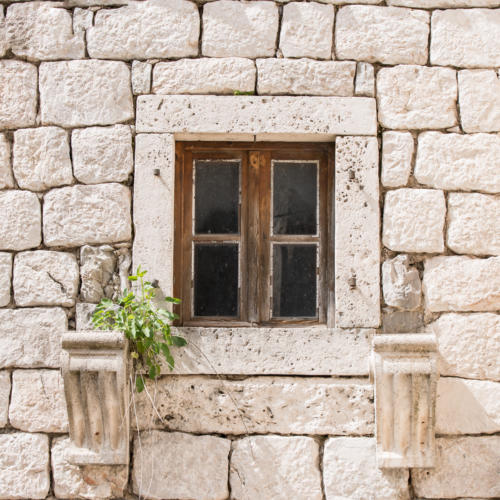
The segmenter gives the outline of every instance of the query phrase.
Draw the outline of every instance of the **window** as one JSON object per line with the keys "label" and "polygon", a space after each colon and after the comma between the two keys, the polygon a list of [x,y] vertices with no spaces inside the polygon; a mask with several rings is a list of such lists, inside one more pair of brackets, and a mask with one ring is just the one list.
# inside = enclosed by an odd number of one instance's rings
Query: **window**
{"label": "window", "polygon": [[331,225],[332,147],[323,144],[255,143],[180,143],[176,147],[176,202],[174,294],[183,300],[179,309],[180,323],[186,325],[210,325],[295,324],[326,323],[332,291],[332,229]]}

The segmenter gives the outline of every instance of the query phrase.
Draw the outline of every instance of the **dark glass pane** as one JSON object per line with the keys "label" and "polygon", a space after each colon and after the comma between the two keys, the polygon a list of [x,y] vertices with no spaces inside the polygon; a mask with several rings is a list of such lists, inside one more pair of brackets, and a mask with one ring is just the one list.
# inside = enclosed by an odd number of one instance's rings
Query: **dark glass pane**
{"label": "dark glass pane", "polygon": [[238,244],[195,244],[194,255],[194,316],[238,316]]}
{"label": "dark glass pane", "polygon": [[195,234],[237,234],[239,230],[238,208],[239,204],[239,161],[204,160],[195,162]]}
{"label": "dark glass pane", "polygon": [[298,245],[288,244],[274,245],[273,256],[273,317],[316,317],[316,293],[317,283],[316,264],[317,246],[309,244]]}
{"label": "dark glass pane", "polygon": [[317,164],[313,163],[287,162],[274,162],[273,167],[273,234],[292,234],[297,235],[316,234],[317,228]]}

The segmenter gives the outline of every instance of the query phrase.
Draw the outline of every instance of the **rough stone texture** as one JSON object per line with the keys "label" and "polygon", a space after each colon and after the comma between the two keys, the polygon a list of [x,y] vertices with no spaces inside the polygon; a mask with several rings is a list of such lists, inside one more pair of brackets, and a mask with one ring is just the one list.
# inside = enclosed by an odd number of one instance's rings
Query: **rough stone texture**
{"label": "rough stone texture", "polygon": [[466,67],[500,67],[500,10],[484,9],[469,9],[465,10],[453,9],[454,10],[435,11],[432,15],[432,28],[430,54],[430,62],[434,65]]}
{"label": "rough stone texture", "polygon": [[0,189],[10,188],[14,188],[14,184],[13,177],[11,167],[11,148],[9,142],[4,134],[0,134]]}
{"label": "rough stone texture", "polygon": [[78,181],[87,184],[96,184],[106,182],[125,182],[133,169],[132,133],[128,125],[116,125],[112,127],[92,127],[73,131],[71,140],[74,174]]}
{"label": "rough stone texture", "polygon": [[362,96],[375,97],[375,83],[374,68],[371,64],[362,62],[358,62],[357,65],[355,81],[355,92],[354,92],[356,96]]}
{"label": "rough stone texture", "polygon": [[257,499],[268,500],[319,500],[323,498],[321,486],[321,477],[319,469],[319,445],[314,439],[307,437],[251,436],[234,442],[231,458],[230,478],[231,490],[231,497],[235,500],[252,500]]}
{"label": "rough stone texture", "polygon": [[92,316],[96,308],[96,303],[83,303],[81,302],[76,304],[75,316],[76,330],[93,330]]}
{"label": "rough stone texture", "polygon": [[379,469],[376,464],[375,450],[376,446],[375,439],[365,437],[349,438],[329,438],[325,444],[323,460],[323,476],[326,500],[337,500],[341,499],[360,500],[375,498],[379,500],[406,500],[410,498],[408,488],[408,469]]}
{"label": "rough stone texture", "polygon": [[410,266],[410,258],[406,255],[399,255],[392,259],[385,261],[382,266],[383,286],[383,294],[386,305],[409,310],[419,308],[421,300],[421,283],[418,271],[416,268]]}
{"label": "rough stone texture", "polygon": [[295,60],[291,59],[277,59],[270,58],[257,60],[258,84],[258,95],[272,94],[315,95],[353,96],[353,81],[356,67],[354,62],[315,61],[308,59]]}
{"label": "rough stone texture", "polygon": [[41,63],[39,70],[40,80],[41,118],[43,124],[54,124],[66,127],[73,127],[93,125],[105,125],[130,120],[134,115],[132,96],[130,85],[130,71],[125,63],[116,61],[84,60],[78,61]]}
{"label": "rough stone texture", "polygon": [[132,88],[134,95],[146,94],[150,93],[151,89],[151,81],[152,65],[149,63],[138,61],[133,61],[132,66],[132,72],[131,76]]}
{"label": "rough stone texture", "polygon": [[199,20],[198,9],[193,2],[182,0],[148,0],[143,2],[134,2],[127,6],[116,9],[101,9],[95,14],[94,26],[87,30],[87,47],[90,57],[105,59],[127,59],[168,58],[193,56],[198,54]]}
{"label": "rough stone texture", "polygon": [[420,66],[403,65],[390,68],[382,68],[377,75],[377,95],[380,124],[386,128],[403,129],[448,128],[457,124],[456,100],[457,96],[456,72],[451,69]]}
{"label": "rough stone texture", "polygon": [[0,214],[2,214],[2,223],[0,226],[0,249],[9,250],[22,250],[38,246],[41,241],[41,212],[40,203],[36,194],[30,192],[17,190],[0,192]]}
{"label": "rough stone texture", "polygon": [[334,8],[329,5],[323,5],[315,2],[307,3],[292,2],[284,6],[281,26],[280,41],[279,46],[284,57],[308,57],[322,59],[330,59],[332,55],[332,47],[334,16]]}
{"label": "rough stone texture", "polygon": [[418,8],[424,8],[428,9],[433,8],[448,8],[471,7],[496,7],[500,6],[500,0],[387,0],[388,5],[397,5]]}
{"label": "rough stone texture", "polygon": [[419,332],[424,325],[423,313],[415,311],[399,311],[387,310],[383,312],[382,321],[382,327],[383,333],[412,333]]}
{"label": "rough stone texture", "polygon": [[500,193],[500,170],[498,166],[498,159],[500,155],[500,136],[491,134],[475,134],[471,135],[453,134],[444,134],[437,132],[424,132],[419,135],[415,172],[415,178],[421,183],[437,188],[449,190],[479,190],[491,193]]}
{"label": "rough stone texture", "polygon": [[126,241],[131,239],[131,200],[130,191],[127,187],[117,184],[101,184],[93,186],[84,186],[80,185],[52,190],[44,196],[43,221],[44,243],[48,246],[61,246],[66,247],[79,246],[85,244],[94,244]]}
{"label": "rough stone texture", "polygon": [[64,457],[65,450],[70,447],[70,439],[63,437],[58,437],[53,441],[51,453],[52,472],[54,483],[54,492],[57,498],[81,498],[94,499],[123,498],[127,484],[128,476],[128,466],[115,466],[105,465],[93,466],[89,465],[80,467],[67,462]]}
{"label": "rough stone texture", "polygon": [[72,18],[71,12],[61,8],[61,4],[49,2],[24,2],[10,5],[7,10],[6,20],[7,40],[14,54],[32,60],[77,59],[85,57],[85,45],[83,33],[73,33]]}
{"label": "rough stone texture", "polygon": [[11,295],[11,288],[12,266],[12,254],[0,252],[0,307],[8,305],[10,301]]}
{"label": "rough stone texture", "polygon": [[459,100],[461,120],[463,130],[468,133],[479,132],[496,132],[500,131],[500,78],[494,70],[463,70],[458,73],[459,96]]}
{"label": "rough stone texture", "polygon": [[15,370],[12,375],[12,393],[9,411],[9,419],[12,426],[23,431],[34,432],[67,432],[68,424],[63,384],[59,371],[53,370]]}
{"label": "rough stone texture", "polygon": [[74,306],[79,284],[79,270],[75,255],[69,253],[41,250],[18,253],[14,260],[14,275],[13,282],[14,298],[17,306],[44,306],[59,305],[69,307]]}
{"label": "rough stone texture", "polygon": [[274,2],[261,1],[243,2],[238,2],[227,0],[221,0],[205,4],[203,14],[202,52],[204,56],[215,57],[229,57],[233,56],[254,58],[261,57],[271,57],[275,55],[279,19],[278,8]]}
{"label": "rough stone texture", "polygon": [[18,433],[0,435],[0,448],[2,452],[0,456],[0,498],[6,498],[11,499],[15,498],[44,499],[48,493],[50,485],[49,466],[49,441],[48,436],[39,434]]}
{"label": "rough stone texture", "polygon": [[37,112],[37,69],[34,65],[20,61],[10,60],[2,60],[0,63],[0,129],[7,129],[33,126],[35,123]]}
{"label": "rough stone texture", "polygon": [[98,303],[103,297],[112,297],[114,290],[113,278],[117,260],[112,246],[105,246],[97,247],[85,246],[81,248],[80,255],[81,270],[80,272],[82,280],[80,294],[83,301],[94,303]]}
{"label": "rough stone texture", "polygon": [[3,57],[9,48],[7,39],[5,21],[4,13],[4,9],[3,5],[1,6],[0,7],[0,57]]}
{"label": "rough stone texture", "polygon": [[229,440],[212,436],[194,436],[189,434],[153,431],[140,434],[140,439],[136,436],[134,440],[133,483],[134,492],[152,499],[175,498],[194,498],[202,500],[225,500],[228,496],[228,466],[231,443]]}
{"label": "rough stone texture", "polygon": [[382,168],[381,181],[384,186],[389,187],[400,187],[406,185],[411,171],[413,153],[414,151],[414,141],[410,132],[384,132],[382,136],[382,142],[383,146],[382,153]]}
{"label": "rough stone texture", "polygon": [[500,483],[498,479],[498,464],[500,460],[500,436],[486,436],[483,437],[441,438],[436,440],[437,456],[435,469],[419,470],[415,468],[412,472],[412,481],[416,496],[428,498],[453,498],[469,496],[476,497],[500,497]]}
{"label": "rough stone texture", "polygon": [[6,371],[0,371],[0,428],[6,426],[8,422],[8,414],[10,394],[11,388],[10,373]]}
{"label": "rough stone texture", "polygon": [[74,33],[81,32],[86,30],[92,26],[94,13],[90,10],[78,8],[75,8],[73,12],[73,29]]}
{"label": "rough stone texture", "polygon": [[456,378],[446,378],[442,377],[438,380],[436,406],[436,433],[441,434],[457,435],[462,434],[476,434],[500,432],[500,383],[489,381],[467,380]]}
{"label": "rough stone texture", "polygon": [[178,61],[162,62],[155,65],[153,73],[153,93],[160,94],[232,94],[236,91],[247,92],[253,92],[255,88],[256,73],[254,61],[248,59],[233,57],[216,59],[205,58],[199,59],[186,59]]}
{"label": "rough stone texture", "polygon": [[335,26],[335,49],[337,59],[348,59],[361,60],[367,62],[380,62],[386,64],[426,64],[427,58],[429,27],[429,13],[422,11],[411,10],[394,7],[385,7],[356,5],[343,7],[338,11]]}
{"label": "rough stone texture", "polygon": [[13,173],[20,188],[36,191],[43,191],[52,187],[73,183],[72,166],[70,156],[68,133],[63,129],[56,127],[42,127],[30,129],[19,130],[14,133],[13,158]]}

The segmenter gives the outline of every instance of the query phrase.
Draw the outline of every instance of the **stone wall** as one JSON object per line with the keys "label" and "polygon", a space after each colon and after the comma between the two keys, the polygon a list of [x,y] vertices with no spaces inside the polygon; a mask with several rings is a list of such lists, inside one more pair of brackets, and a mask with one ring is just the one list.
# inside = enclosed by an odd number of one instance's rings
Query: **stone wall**
{"label": "stone wall", "polygon": [[[68,0],[64,2],[0,0],[0,498],[127,498],[277,500],[500,498],[500,197],[500,1],[494,0],[345,0],[296,1]],[[372,250],[380,232],[381,291],[378,287],[378,264],[363,258],[363,242],[338,238],[336,254],[367,270],[366,296],[348,301],[339,276],[337,300],[355,309],[347,320],[336,317],[335,328],[279,329],[182,329],[189,340],[206,354],[202,357],[193,347],[177,352],[177,374],[164,376],[133,402],[131,466],[74,466],[65,460],[68,426],[60,372],[60,337],[66,329],[84,328],[87,314],[102,297],[113,297],[124,284],[132,261],[142,250],[136,239],[154,227],[151,250],[168,244],[157,221],[141,209],[142,199],[157,192],[143,179],[148,166],[172,167],[171,145],[179,139],[335,140],[349,162],[349,141],[338,136],[377,134],[380,152],[380,184],[369,187],[379,197],[364,224]],[[381,333],[434,332],[438,339],[440,375],[437,392],[437,466],[433,469],[377,469],[375,462],[373,386],[367,376],[371,336]],[[237,91],[284,98],[263,97],[258,119],[245,115],[246,97],[238,97],[241,120],[227,115],[216,97],[176,98],[177,94],[232,95]],[[345,123],[328,114],[332,101],[344,110]],[[216,131],[206,128],[217,109],[222,110]],[[166,275],[162,290],[169,293],[171,269],[157,271]],[[170,214],[173,195],[157,202]],[[377,105],[378,128],[367,118]],[[378,229],[378,200],[383,214]]]}

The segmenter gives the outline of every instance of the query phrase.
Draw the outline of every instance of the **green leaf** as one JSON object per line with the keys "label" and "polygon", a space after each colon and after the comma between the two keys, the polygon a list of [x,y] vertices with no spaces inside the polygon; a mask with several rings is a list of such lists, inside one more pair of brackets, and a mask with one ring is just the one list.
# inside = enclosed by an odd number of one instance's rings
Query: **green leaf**
{"label": "green leaf", "polygon": [[144,389],[144,380],[141,374],[136,377],[136,389],[138,393],[141,393]]}
{"label": "green leaf", "polygon": [[182,337],[178,336],[171,336],[172,341],[174,346],[180,347],[185,346],[187,343],[186,339]]}
{"label": "green leaf", "polygon": [[177,304],[181,303],[181,300],[177,298],[169,297],[165,297],[165,301],[171,303]]}
{"label": "green leaf", "polygon": [[153,380],[155,379],[157,374],[156,370],[156,366],[155,365],[151,365],[149,369],[149,378]]}

